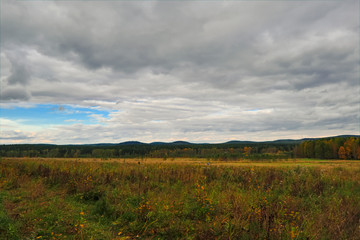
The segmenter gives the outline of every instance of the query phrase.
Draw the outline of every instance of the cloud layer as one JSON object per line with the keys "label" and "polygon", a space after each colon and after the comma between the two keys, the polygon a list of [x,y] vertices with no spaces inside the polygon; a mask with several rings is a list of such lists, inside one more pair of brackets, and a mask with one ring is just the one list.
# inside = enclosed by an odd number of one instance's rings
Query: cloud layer
{"label": "cloud layer", "polygon": [[33,126],[36,131],[25,130],[22,123],[5,115],[1,123],[12,122],[1,129],[3,143],[22,142],[84,143],[95,142],[118,142],[127,140],[154,141],[169,141],[182,139],[197,142],[220,142],[232,139],[265,140],[284,138],[315,137],[342,134],[359,134],[359,1],[250,2],[246,1],[183,2],[147,1],[94,1],[88,2],[54,1],[46,2],[6,0],[2,2],[1,29],[1,106],[5,108],[30,104],[36,108],[36,104],[76,105],[80,107],[100,108],[109,112],[107,118],[98,114],[96,124],[79,123],[59,125],[49,128]]}

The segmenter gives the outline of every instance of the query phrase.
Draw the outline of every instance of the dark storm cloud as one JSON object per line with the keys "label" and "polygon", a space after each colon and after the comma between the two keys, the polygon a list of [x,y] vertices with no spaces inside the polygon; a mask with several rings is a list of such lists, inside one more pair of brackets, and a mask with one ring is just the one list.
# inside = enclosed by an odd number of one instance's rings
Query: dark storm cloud
{"label": "dark storm cloud", "polygon": [[[181,138],[182,134],[201,140],[201,132],[205,132],[213,140],[239,136],[251,136],[257,132],[272,136],[281,132],[293,136],[296,131],[322,134],[328,128],[338,128],[339,133],[357,131],[358,101],[354,101],[359,92],[358,78],[359,46],[359,17],[357,1],[282,1],[264,2],[232,1],[197,2],[135,1],[93,1],[89,2],[67,1],[51,1],[41,2],[7,0],[2,3],[3,13],[1,17],[2,41],[2,67],[6,74],[2,76],[2,102],[18,101],[34,103],[74,104],[81,106],[96,106],[116,111],[107,119],[103,119],[104,126],[85,126],[89,134],[98,135],[97,130],[106,133],[107,139],[114,139],[114,132],[119,131],[119,135],[131,138],[160,139]],[[71,140],[73,128],[63,128]],[[63,135],[59,129],[59,139]]]}

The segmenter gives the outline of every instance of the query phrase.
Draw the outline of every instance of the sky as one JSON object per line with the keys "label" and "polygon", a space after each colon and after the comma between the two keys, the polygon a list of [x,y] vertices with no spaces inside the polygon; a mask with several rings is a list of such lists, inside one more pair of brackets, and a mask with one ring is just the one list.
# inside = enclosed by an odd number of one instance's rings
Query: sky
{"label": "sky", "polygon": [[263,141],[281,139],[299,139],[307,137],[322,137],[346,134],[360,134],[359,41],[359,0],[309,1],[100,1],[29,1],[1,0],[1,69],[0,144],[31,143],[72,144],[103,143],[114,143],[126,141],[139,141],[146,142],[183,140],[198,143],[215,143],[237,140]]}

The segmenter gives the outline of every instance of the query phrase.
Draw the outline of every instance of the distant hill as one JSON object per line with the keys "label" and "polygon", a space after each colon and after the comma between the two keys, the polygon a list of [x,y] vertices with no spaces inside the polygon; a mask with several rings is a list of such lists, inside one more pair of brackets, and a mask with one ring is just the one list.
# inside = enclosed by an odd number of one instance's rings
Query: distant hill
{"label": "distant hill", "polygon": [[[340,136],[335,136],[316,138],[291,139],[282,139],[270,141],[250,141],[234,140],[222,143],[193,143],[185,141],[163,142],[159,142],[145,143],[137,141],[128,141],[116,144],[119,145],[154,145],[152,146],[159,145],[169,145],[167,146],[176,145],[229,145],[235,145],[240,144],[238,145],[251,144],[299,144],[304,141],[309,141],[313,140],[326,139],[342,137],[360,137],[360,135],[338,135]],[[105,144],[91,144],[94,145],[107,145]],[[107,144],[110,145],[114,145],[112,144]]]}
{"label": "distant hill", "polygon": [[305,140],[307,139],[292,140],[294,139],[279,139],[281,140],[269,141],[269,143],[287,144],[296,144],[300,143]]}
{"label": "distant hill", "polygon": [[193,145],[196,143],[192,143],[184,141],[174,141],[176,142],[172,142],[171,144],[176,145]]}
{"label": "distant hill", "polygon": [[149,144],[152,145],[168,145],[172,143],[162,142],[153,142]]}
{"label": "distant hill", "polygon": [[338,135],[340,136],[335,136],[315,138],[291,139],[282,139],[270,141],[250,141],[232,140],[227,142],[221,143],[193,143],[185,141],[163,142],[159,142],[145,143],[138,141],[127,141],[119,143],[104,143],[82,144],[65,144],[61,145],[53,144],[40,144],[42,143],[36,144],[3,144],[3,146],[19,146],[28,147],[32,146],[39,147],[43,147],[50,146],[48,147],[65,146],[90,146],[88,147],[94,146],[103,147],[110,146],[108,147],[115,146],[123,146],[132,145],[130,146],[139,145],[146,145],[150,146],[163,145],[171,146],[173,145],[177,146],[186,145],[233,145],[256,144],[299,144],[304,141],[309,141],[323,139],[341,138],[356,137],[360,137],[360,135]]}
{"label": "distant hill", "polygon": [[125,141],[127,142],[123,142],[116,145],[146,145],[146,143],[138,142],[140,141]]}
{"label": "distant hill", "polygon": [[118,144],[114,143],[97,143],[95,144],[85,144],[83,145],[90,146],[113,146]]}
{"label": "distant hill", "polygon": [[253,141],[243,141],[233,140],[231,141],[230,141],[223,143],[220,144],[248,144],[257,143]]}

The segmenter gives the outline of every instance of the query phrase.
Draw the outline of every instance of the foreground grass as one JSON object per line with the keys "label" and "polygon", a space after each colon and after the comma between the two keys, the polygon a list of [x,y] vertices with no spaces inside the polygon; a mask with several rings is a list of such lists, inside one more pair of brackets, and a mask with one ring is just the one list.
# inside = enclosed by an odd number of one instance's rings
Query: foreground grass
{"label": "foreground grass", "polygon": [[358,162],[343,163],[319,161],[314,165],[309,164],[309,160],[297,161],[252,163],[248,162],[221,164],[213,161],[210,167],[200,161],[191,162],[190,160],[174,161],[149,160],[145,161],[123,160],[115,162],[95,161],[74,161],[15,159],[2,159],[0,165],[0,239],[360,239],[360,170]]}

